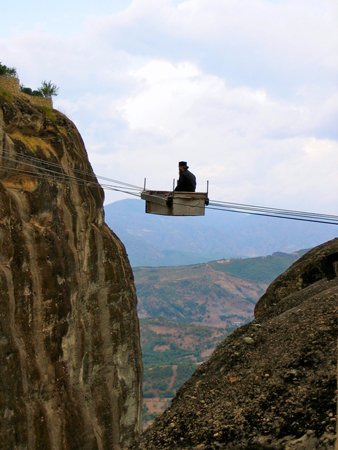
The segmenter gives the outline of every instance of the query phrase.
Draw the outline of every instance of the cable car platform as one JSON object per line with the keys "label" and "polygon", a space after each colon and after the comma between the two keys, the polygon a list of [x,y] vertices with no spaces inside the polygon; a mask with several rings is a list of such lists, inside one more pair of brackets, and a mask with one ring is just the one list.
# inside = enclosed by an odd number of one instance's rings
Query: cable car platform
{"label": "cable car platform", "polygon": [[146,201],[145,212],[151,214],[178,216],[205,216],[205,205],[208,205],[209,201],[207,193],[174,191],[161,191],[143,190],[140,198]]}

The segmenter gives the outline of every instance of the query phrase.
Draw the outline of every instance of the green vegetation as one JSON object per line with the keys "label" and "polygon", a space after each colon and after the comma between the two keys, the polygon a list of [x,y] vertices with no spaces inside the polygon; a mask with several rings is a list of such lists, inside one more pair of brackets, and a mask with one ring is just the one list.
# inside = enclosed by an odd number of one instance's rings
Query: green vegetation
{"label": "green vegetation", "polygon": [[42,93],[38,90],[32,90],[31,88],[27,87],[26,87],[22,84],[20,84],[20,91],[28,95],[39,97],[43,97]]}
{"label": "green vegetation", "polygon": [[[305,250],[290,254],[278,252],[270,256],[253,258],[212,261],[207,264],[201,264],[177,267],[162,267],[154,268],[140,267],[134,269],[136,287],[139,300],[139,308],[150,317],[164,317],[169,320],[184,323],[192,323],[215,324],[215,315],[224,319],[224,324],[230,326],[234,321],[247,322],[252,320],[254,306],[259,298],[265,291],[266,286],[285,270],[305,252]],[[229,281],[229,276],[236,278]]]}
{"label": "green vegetation", "polygon": [[199,349],[193,352],[191,350],[187,350],[180,348],[177,344],[171,343],[170,348],[164,351],[158,351],[154,350],[155,346],[162,345],[166,345],[166,341],[158,338],[156,340],[152,341],[147,345],[142,346],[143,362],[144,366],[152,366],[156,364],[176,364],[183,359],[188,357],[189,358],[196,356],[198,357],[200,353]]}
{"label": "green vegetation", "polygon": [[[54,84],[50,81],[43,80],[40,87],[34,91],[29,87],[25,87],[22,83],[19,87],[20,91],[24,93],[32,96],[45,97],[50,98],[58,95],[59,87]],[[8,67],[0,62],[0,76],[4,76],[17,78],[18,76],[16,68],[12,67]],[[3,96],[2,92],[1,93]]]}
{"label": "green vegetation", "polygon": [[25,136],[24,135],[23,139],[26,143],[31,149],[35,154],[36,152],[36,145],[33,139],[29,137]]}
{"label": "green vegetation", "polygon": [[261,283],[269,284],[278,276],[291,266],[291,265],[295,261],[308,250],[305,250],[291,254],[279,252],[269,256],[252,258],[238,259],[233,259],[223,262],[213,261],[208,264],[215,270],[243,279]]}
{"label": "green vegetation", "polygon": [[41,110],[42,108],[46,115],[46,116],[54,122],[56,122],[56,119],[55,114],[52,109],[46,106],[41,106]]}
{"label": "green vegetation", "polygon": [[232,314],[227,314],[225,315],[220,315],[219,318],[223,321],[227,321],[229,319],[241,320],[242,321],[245,323],[246,323],[246,318],[243,316]]}
{"label": "green vegetation", "polygon": [[17,75],[17,71],[16,68],[6,67],[8,66],[4,65],[0,62],[0,75],[2,76],[15,77],[16,79]]}
{"label": "green vegetation", "polygon": [[147,312],[150,317],[164,317],[170,320],[176,321],[181,323],[202,322],[207,314],[207,306],[205,301],[208,297],[210,300],[214,299],[220,304],[224,304],[225,299],[229,302],[236,303],[238,297],[205,275],[203,264],[200,268],[201,274],[197,277],[188,280],[191,268],[181,268],[182,272],[177,274],[178,278],[184,272],[185,279],[180,279],[173,281],[166,278],[166,268],[159,268],[160,275],[158,281],[146,280],[142,276],[142,282],[138,277],[138,271],[134,269],[135,277],[135,282],[138,296]]}
{"label": "green vegetation", "polygon": [[[174,366],[168,366],[154,365],[145,367],[143,379],[143,392],[144,398],[155,398],[153,397],[167,398],[171,399],[175,395],[175,391],[187,380],[188,380],[196,369],[198,365],[190,361],[182,362]],[[176,377],[174,371],[174,367],[176,371]],[[173,379],[172,387],[170,386]]]}
{"label": "green vegetation", "polygon": [[[189,360],[195,363],[204,361],[208,358],[201,354],[209,349],[217,346],[234,328],[221,329],[191,324],[173,322],[161,317],[155,318],[140,319],[141,335],[141,340],[144,368],[151,367],[158,365],[176,365],[182,362]],[[169,373],[170,367],[167,371],[169,377]]]}
{"label": "green vegetation", "polygon": [[[216,346],[220,343],[237,327],[234,322],[245,323],[252,319],[253,308],[257,300],[265,291],[265,285],[269,283],[285,270],[306,251],[291,254],[278,253],[265,257],[215,261],[209,263],[189,266],[149,268],[145,267],[135,268],[134,272],[140,311],[152,317],[140,319],[141,341],[144,368],[143,389],[145,400],[153,412],[151,414],[146,406],[143,412],[143,422],[148,423],[154,420],[163,407],[161,403],[174,397],[175,393],[192,375],[200,363],[207,360]],[[224,326],[225,328],[197,325],[196,322],[212,323],[216,316],[218,326]]]}
{"label": "green vegetation", "polygon": [[158,413],[148,413],[149,409],[145,404],[142,411],[142,422],[145,423],[151,421],[151,422],[155,420],[155,418],[160,414]]}
{"label": "green vegetation", "polygon": [[39,90],[44,98],[45,97],[51,98],[52,96],[56,96],[58,95],[59,87],[58,87],[50,81],[47,82],[45,79],[43,82],[42,80],[41,86],[39,89]]}
{"label": "green vegetation", "polygon": [[9,101],[12,102],[13,100],[12,96],[6,92],[1,89],[0,90],[0,95],[1,95]]}
{"label": "green vegetation", "polygon": [[169,385],[173,375],[174,374],[172,366],[167,366],[153,365],[155,366],[145,367],[143,378],[144,388],[144,392],[145,398],[148,394],[148,398],[152,398],[151,394],[155,394],[153,393],[159,391],[165,392]]}
{"label": "green vegetation", "polygon": [[50,81],[48,82],[44,80],[39,88],[33,91],[30,87],[26,87],[22,84],[20,84],[20,91],[24,93],[32,96],[43,97],[51,98],[52,96],[56,96],[58,95],[59,87],[58,87]]}
{"label": "green vegetation", "polygon": [[[151,399],[155,398],[166,399],[170,399],[174,397],[176,391],[192,374],[196,369],[199,363],[205,361],[216,346],[226,338],[226,337],[233,329],[220,329],[191,324],[174,322],[161,318],[154,318],[140,319],[141,333],[141,341],[144,367],[143,382],[143,394],[145,399]],[[146,414],[144,421],[150,421],[149,416]],[[203,352],[207,352],[204,356]]]}
{"label": "green vegetation", "polygon": [[177,368],[177,374],[173,387],[175,388],[173,389],[178,389],[184,382],[190,378],[196,369],[197,365],[191,362],[185,362],[180,364],[179,364]]}
{"label": "green vegetation", "polygon": [[147,390],[145,389],[143,393],[143,397],[146,398],[154,398],[155,396],[155,392],[153,391],[149,391],[149,389]]}

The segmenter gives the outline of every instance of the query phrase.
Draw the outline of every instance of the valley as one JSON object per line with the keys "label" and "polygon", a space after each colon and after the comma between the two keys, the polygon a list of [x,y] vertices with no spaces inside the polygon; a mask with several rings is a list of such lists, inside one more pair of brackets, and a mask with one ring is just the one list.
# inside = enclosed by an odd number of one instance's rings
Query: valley
{"label": "valley", "polygon": [[192,374],[200,363],[208,359],[217,345],[225,339],[227,335],[233,331],[236,327],[230,327],[225,329],[171,321],[160,316],[155,318],[140,319],[141,341],[144,368],[143,385],[143,426],[149,425],[159,413],[168,406],[176,391]]}
{"label": "valley", "polygon": [[271,282],[284,271],[306,251],[302,250],[291,254],[280,252],[264,257],[237,259],[223,259],[202,264],[174,267],[142,267],[134,268],[135,285],[137,290],[144,372],[143,383],[143,428],[149,426],[157,416],[168,407],[177,390],[193,373],[200,364],[209,359],[216,347],[238,327],[252,320],[255,304],[264,293]]}

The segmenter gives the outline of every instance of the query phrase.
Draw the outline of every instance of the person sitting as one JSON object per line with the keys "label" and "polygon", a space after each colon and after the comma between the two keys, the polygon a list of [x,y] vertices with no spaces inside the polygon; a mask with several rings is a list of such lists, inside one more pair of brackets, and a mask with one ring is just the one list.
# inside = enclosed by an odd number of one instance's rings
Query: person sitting
{"label": "person sitting", "polygon": [[183,161],[179,161],[179,179],[177,183],[177,188],[176,186],[175,191],[195,192],[196,186],[196,178],[188,169],[187,162]]}

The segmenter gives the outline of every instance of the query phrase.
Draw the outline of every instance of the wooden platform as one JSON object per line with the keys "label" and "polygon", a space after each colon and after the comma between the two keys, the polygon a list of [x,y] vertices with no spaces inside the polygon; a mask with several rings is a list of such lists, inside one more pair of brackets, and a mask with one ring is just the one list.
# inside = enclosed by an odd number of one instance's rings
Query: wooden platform
{"label": "wooden platform", "polygon": [[178,216],[201,216],[205,215],[205,207],[208,203],[208,198],[207,193],[194,192],[156,191],[144,190],[141,194],[141,198],[146,201],[146,207],[145,212],[151,214]]}

